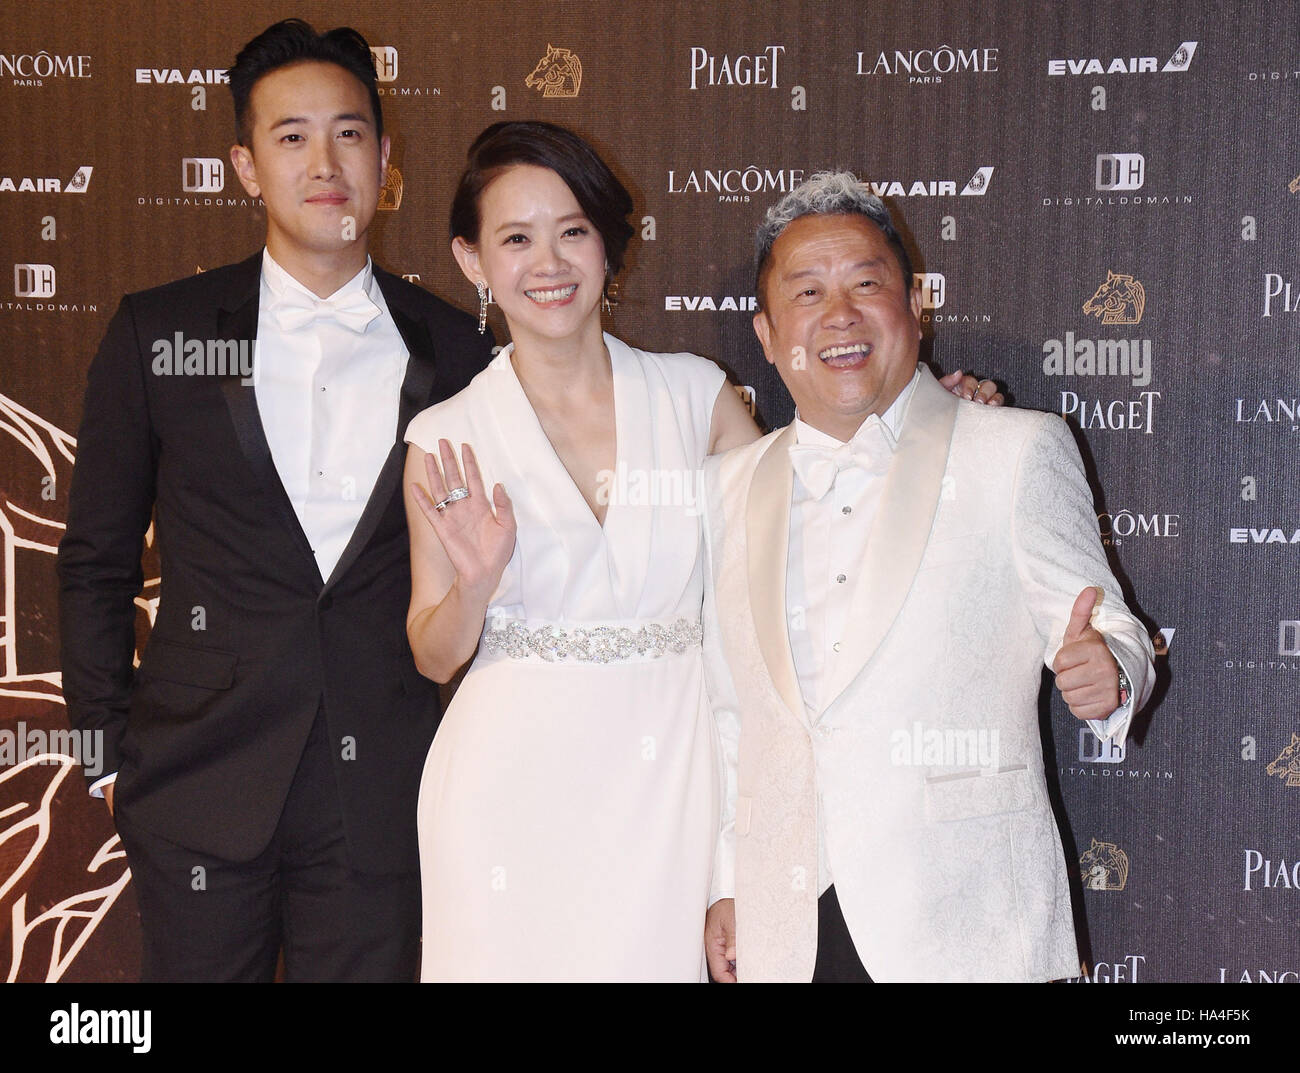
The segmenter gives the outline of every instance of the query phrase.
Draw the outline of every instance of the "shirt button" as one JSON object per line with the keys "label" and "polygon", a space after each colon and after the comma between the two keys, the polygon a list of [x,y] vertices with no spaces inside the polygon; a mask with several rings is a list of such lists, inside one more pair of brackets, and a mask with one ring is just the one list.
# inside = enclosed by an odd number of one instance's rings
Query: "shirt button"
{"label": "shirt button", "polygon": [[840,642],[835,642],[832,646],[834,652],[840,652]]}
{"label": "shirt button", "polygon": [[846,575],[842,573],[836,576],[837,583],[844,583],[846,580]]}
{"label": "shirt button", "polygon": [[847,515],[852,513],[852,507],[847,505],[842,508],[842,513]]}

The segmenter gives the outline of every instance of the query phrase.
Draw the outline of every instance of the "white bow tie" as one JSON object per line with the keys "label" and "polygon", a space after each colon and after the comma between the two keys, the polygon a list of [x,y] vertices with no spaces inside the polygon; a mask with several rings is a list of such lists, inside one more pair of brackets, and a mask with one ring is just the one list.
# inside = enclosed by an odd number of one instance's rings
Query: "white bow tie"
{"label": "white bow tie", "polygon": [[271,313],[282,331],[293,331],[306,326],[321,317],[328,317],[354,332],[362,333],[370,322],[382,312],[364,289],[357,289],[325,299],[316,298],[296,288],[289,288],[276,300]]}
{"label": "white bow tie", "polygon": [[813,500],[821,499],[832,487],[839,471],[851,467],[858,467],[871,474],[883,475],[888,471],[896,445],[895,437],[877,416],[871,415],[850,441],[835,448],[814,444],[793,444],[789,449],[790,459],[795,472]]}

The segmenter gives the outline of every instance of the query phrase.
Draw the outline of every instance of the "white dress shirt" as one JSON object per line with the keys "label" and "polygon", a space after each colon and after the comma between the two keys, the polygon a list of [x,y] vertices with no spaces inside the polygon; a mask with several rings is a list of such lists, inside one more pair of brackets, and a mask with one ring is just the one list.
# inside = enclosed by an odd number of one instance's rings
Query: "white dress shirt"
{"label": "white dress shirt", "polygon": [[[786,597],[788,631],[795,671],[810,722],[816,722],[827,699],[824,694],[843,635],[851,597],[884,484],[884,473],[854,463],[838,471],[828,492],[816,497],[795,469],[790,517]],[[883,443],[890,452],[896,444],[917,379],[917,373],[882,417],[868,416],[849,445],[862,445],[878,458]],[[841,449],[844,443],[795,417],[797,445]],[[820,894],[833,882],[826,857],[821,804],[818,810]]]}
{"label": "white dress shirt", "polygon": [[312,547],[322,579],[329,579],[353,532],[396,437],[400,392],[409,354],[373,274],[371,262],[327,299],[318,299],[264,252],[257,336],[255,394],[261,419],[276,470]]}

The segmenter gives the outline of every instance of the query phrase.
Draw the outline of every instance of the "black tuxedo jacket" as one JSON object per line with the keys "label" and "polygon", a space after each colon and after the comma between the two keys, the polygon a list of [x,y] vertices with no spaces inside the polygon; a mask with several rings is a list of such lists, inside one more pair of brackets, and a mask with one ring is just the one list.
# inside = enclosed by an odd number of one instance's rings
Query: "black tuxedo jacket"
{"label": "black tuxedo jacket", "polygon": [[[114,803],[137,825],[185,847],[237,862],[255,857],[270,842],[312,722],[325,713],[351,863],[362,872],[396,872],[417,868],[415,810],[421,768],[439,716],[436,687],[416,671],[404,631],[410,588],[408,537],[401,489],[405,425],[418,411],[459,391],[487,362],[491,338],[478,335],[472,318],[376,266],[375,276],[410,354],[392,447],[349,543],[331,577],[324,579],[277,473],[261,423],[253,388],[236,375],[160,375],[154,371],[155,340],[253,340],[257,333],[261,253],[251,259],[123,298],[90,369],[59,567],[63,687],[72,726],[103,732],[104,771],[118,770]],[[162,565],[161,594],[156,620],[138,670],[133,670],[135,598],[142,586],[141,544],[152,516]]]}

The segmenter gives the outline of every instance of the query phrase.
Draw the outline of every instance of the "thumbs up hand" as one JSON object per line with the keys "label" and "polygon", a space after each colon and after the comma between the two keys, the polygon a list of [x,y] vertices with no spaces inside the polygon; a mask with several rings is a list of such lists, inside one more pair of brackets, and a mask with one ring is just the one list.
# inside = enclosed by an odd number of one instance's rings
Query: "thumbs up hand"
{"label": "thumbs up hand", "polygon": [[1092,586],[1081,591],[1073,606],[1061,647],[1053,663],[1057,686],[1074,716],[1082,720],[1105,719],[1120,706],[1120,691],[1118,666],[1103,637],[1091,624],[1091,617],[1100,591]]}

